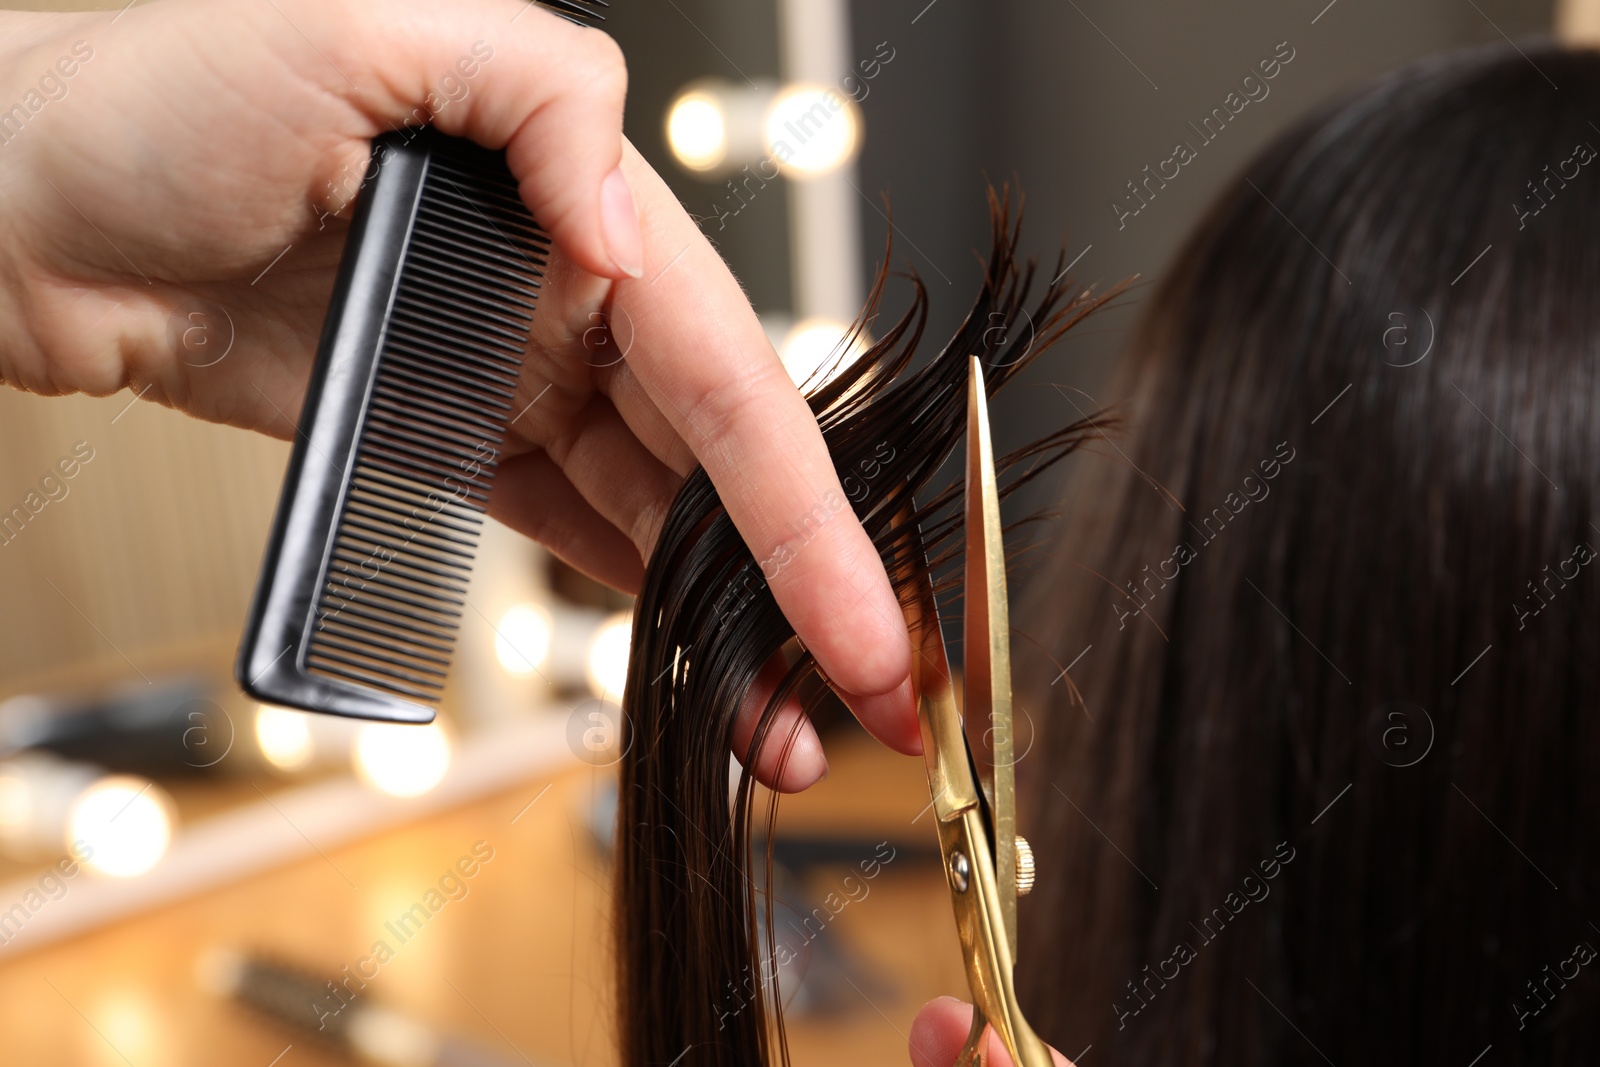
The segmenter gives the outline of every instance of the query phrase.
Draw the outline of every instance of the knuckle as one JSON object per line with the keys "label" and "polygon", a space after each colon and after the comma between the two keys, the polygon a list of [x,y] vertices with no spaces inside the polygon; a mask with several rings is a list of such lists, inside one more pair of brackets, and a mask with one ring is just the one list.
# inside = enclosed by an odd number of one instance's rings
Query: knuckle
{"label": "knuckle", "polygon": [[563,185],[559,180],[558,161],[553,159],[534,160],[520,177],[519,192],[524,201],[534,204],[537,220],[543,228],[558,234],[581,222],[584,216],[585,202],[575,191]]}
{"label": "knuckle", "polygon": [[614,39],[604,32],[584,33],[586,56],[597,89],[609,89],[619,97],[625,94],[628,81],[628,73],[623,51]]}
{"label": "knuckle", "polygon": [[653,500],[646,503],[638,510],[628,531],[630,539],[637,549],[642,559],[650,559],[669,509],[668,501]]}
{"label": "knuckle", "polygon": [[621,112],[628,85],[628,73],[621,48],[609,35],[598,31],[585,31],[578,34],[578,47],[570,54],[574,69],[569,72],[565,96],[569,102],[584,109],[597,108]]}
{"label": "knuckle", "polygon": [[736,435],[742,421],[753,411],[767,408],[761,401],[773,390],[773,375],[771,369],[756,362],[742,367],[737,372],[708,385],[686,410],[685,415],[691,443],[696,453],[704,457],[703,445],[710,448],[720,448]]}
{"label": "knuckle", "polygon": [[565,470],[576,447],[581,428],[579,421],[575,419],[565,421],[549,430],[541,437],[540,446],[548,458],[558,470]]}

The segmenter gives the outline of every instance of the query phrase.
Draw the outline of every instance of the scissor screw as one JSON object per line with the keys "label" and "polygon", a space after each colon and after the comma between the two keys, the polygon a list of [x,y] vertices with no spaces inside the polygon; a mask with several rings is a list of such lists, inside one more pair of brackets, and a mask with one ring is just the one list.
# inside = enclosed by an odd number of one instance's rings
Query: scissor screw
{"label": "scissor screw", "polygon": [[961,851],[957,851],[952,854],[950,861],[950,871],[952,883],[957,892],[963,893],[967,891],[969,883],[970,865],[967,857]]}
{"label": "scissor screw", "polygon": [[1025,896],[1035,887],[1036,871],[1034,855],[1030,845],[1022,836],[1018,835],[1014,839],[1016,858],[1016,887],[1018,896]]}

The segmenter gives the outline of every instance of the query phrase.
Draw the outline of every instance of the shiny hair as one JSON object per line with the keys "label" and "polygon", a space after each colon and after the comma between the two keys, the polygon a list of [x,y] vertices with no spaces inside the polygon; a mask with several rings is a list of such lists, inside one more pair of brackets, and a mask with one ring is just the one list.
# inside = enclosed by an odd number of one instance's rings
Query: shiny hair
{"label": "shiny hair", "polygon": [[1292,1064],[1594,1064],[1600,1057],[1600,968],[1584,967],[1600,938],[1600,586],[1589,562],[1600,539],[1600,218],[1600,54],[1532,45],[1472,51],[1419,62],[1324,109],[1272,143],[1222,193],[1159,284],[1112,392],[1131,427],[1125,464],[1075,470],[1073,513],[1026,619],[1073,668],[1085,706],[1070,709],[1043,662],[1023,671],[1041,736],[1022,765],[1040,887],[1024,904],[1023,1003],[1042,1034],[1070,1054],[1092,1044],[1094,1063],[1249,1067]]}
{"label": "shiny hair", "polygon": [[[621,1059],[629,1067],[666,1064],[693,1048],[689,1063],[745,1066],[787,1058],[777,985],[782,964],[768,909],[759,906],[773,869],[751,848],[757,805],[751,776],[744,772],[730,793],[728,760],[735,718],[768,661],[783,649],[790,665],[764,711],[748,750],[735,753],[747,768],[774,728],[777,709],[819,674],[776,605],[759,566],[733,526],[706,474],[696,471],[672,504],[637,604],[626,690],[615,881]],[[960,484],[916,498],[958,443],[964,430],[970,354],[981,355],[991,396],[1084,316],[1113,297],[1074,288],[1058,261],[1039,298],[1035,264],[1018,262],[1018,225],[1006,202],[991,195],[993,243],[980,293],[954,337],[920,369],[911,369],[923,332],[928,298],[914,277],[912,307],[857,359],[807,392],[848,499],[823,503],[828,515],[850,505],[872,538],[904,601],[918,576],[956,559],[954,539],[960,531]],[[1081,420],[1003,459],[1007,492],[1036,476],[1097,431]],[[880,272],[858,330],[871,322],[882,296],[886,275]]]}

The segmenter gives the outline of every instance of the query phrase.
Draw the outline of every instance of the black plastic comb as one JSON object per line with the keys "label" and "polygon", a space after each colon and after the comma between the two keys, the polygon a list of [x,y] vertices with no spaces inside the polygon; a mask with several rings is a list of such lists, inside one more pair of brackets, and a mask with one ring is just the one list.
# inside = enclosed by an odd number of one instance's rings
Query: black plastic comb
{"label": "black plastic comb", "polygon": [[605,17],[600,9],[609,8],[608,0],[539,0],[540,5],[574,22],[581,24],[604,21]]}
{"label": "black plastic comb", "polygon": [[[265,703],[362,718],[421,723],[432,721],[452,659],[476,548],[527,345],[550,241],[525,208],[503,153],[425,127],[393,131],[374,140],[373,160],[353,217],[283,489],[235,670],[244,692]],[[572,20],[601,20],[605,0],[551,0],[543,5]]]}

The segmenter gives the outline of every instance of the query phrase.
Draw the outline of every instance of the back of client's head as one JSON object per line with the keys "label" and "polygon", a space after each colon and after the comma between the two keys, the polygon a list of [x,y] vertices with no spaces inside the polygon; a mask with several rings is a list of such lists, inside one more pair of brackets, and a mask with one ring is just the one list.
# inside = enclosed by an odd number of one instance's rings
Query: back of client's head
{"label": "back of client's head", "polygon": [[1056,1045],[1110,1064],[1469,1064],[1492,1043],[1492,1063],[1595,1063],[1600,1051],[1600,721],[1600,568],[1590,567],[1600,535],[1600,173],[1600,54],[1531,48],[1454,55],[1409,68],[1323,112],[1274,143],[1227,190],[1164,277],[1123,372],[1131,433],[1070,496],[1058,573],[1029,620],[1072,671],[1085,703],[1074,707],[1046,672],[1031,706],[1042,736],[1018,770],[1029,777],[1041,887],[1023,903],[1023,984],[1030,1016]]}

